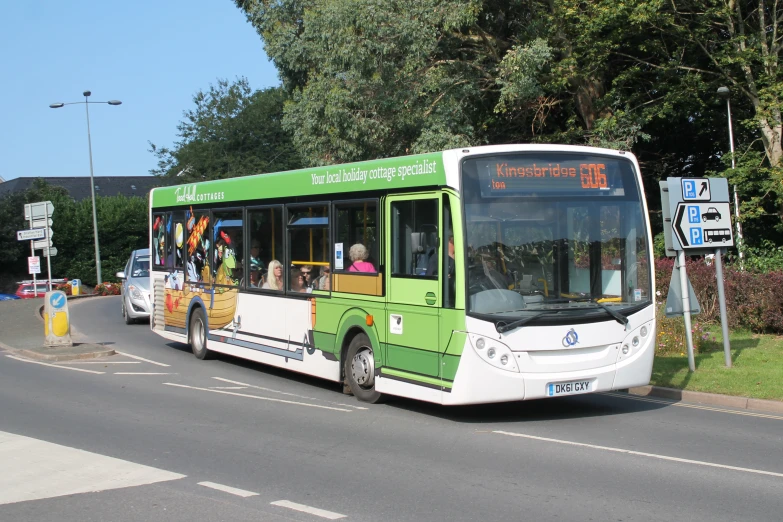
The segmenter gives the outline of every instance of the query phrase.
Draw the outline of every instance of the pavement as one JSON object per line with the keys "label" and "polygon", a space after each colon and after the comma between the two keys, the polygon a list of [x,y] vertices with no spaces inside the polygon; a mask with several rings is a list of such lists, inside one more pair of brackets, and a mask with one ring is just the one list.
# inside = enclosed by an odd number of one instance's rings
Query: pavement
{"label": "pavement", "polygon": [[[87,343],[74,343],[70,346],[49,347],[45,345],[44,322],[42,317],[44,302],[43,298],[19,299],[18,300],[0,301],[0,348],[13,353],[17,356],[25,357],[29,359],[58,362],[71,360],[96,358],[114,355],[115,351],[104,346]],[[88,298],[92,296],[69,297],[69,304],[74,299]]]}
{"label": "pavement", "polygon": [[[44,326],[42,317],[43,299],[21,299],[23,300],[0,301],[0,348],[26,358],[39,360],[60,361],[95,358],[114,355],[115,351],[100,345],[85,343],[75,343],[69,347],[44,347]],[[651,386],[642,386],[626,390],[631,394],[740,410],[749,410],[773,413],[783,413],[783,401],[766,400]],[[93,297],[87,296],[69,297],[69,304],[73,300]]]}

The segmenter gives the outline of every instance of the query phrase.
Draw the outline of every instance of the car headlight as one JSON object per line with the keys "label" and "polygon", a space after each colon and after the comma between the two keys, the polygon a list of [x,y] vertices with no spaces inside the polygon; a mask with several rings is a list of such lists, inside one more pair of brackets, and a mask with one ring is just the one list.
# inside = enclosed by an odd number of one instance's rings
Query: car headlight
{"label": "car headlight", "polygon": [[518,373],[519,371],[514,355],[508,346],[497,340],[487,337],[475,334],[469,334],[470,343],[476,354],[485,362],[497,368]]}
{"label": "car headlight", "polygon": [[128,289],[133,299],[142,300],[143,298],[142,294],[138,288],[137,287],[133,285],[129,285]]}

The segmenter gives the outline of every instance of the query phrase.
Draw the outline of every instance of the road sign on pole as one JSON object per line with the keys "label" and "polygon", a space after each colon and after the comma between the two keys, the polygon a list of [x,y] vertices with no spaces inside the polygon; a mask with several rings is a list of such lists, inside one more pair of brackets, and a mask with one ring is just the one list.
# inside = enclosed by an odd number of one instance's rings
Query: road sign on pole
{"label": "road sign on pole", "polygon": [[51,201],[43,201],[45,202],[40,202],[25,204],[25,220],[32,220],[51,217],[54,209],[53,205]]}
{"label": "road sign on pole", "polygon": [[682,248],[686,250],[710,248],[727,247],[734,245],[731,224],[730,220],[731,216],[728,202],[688,203],[682,202],[677,205],[672,222],[672,227]]}
{"label": "road sign on pole", "polygon": [[41,272],[40,267],[40,257],[36,256],[28,256],[28,273],[32,275],[33,274],[38,274]]}
{"label": "road sign on pole", "polygon": [[56,247],[51,247],[47,249],[43,249],[43,253],[44,257],[52,257],[56,256],[58,251]]}
{"label": "road sign on pole", "polygon": [[46,238],[46,230],[42,228],[38,228],[36,229],[31,229],[21,230],[17,231],[17,240],[20,241],[37,240]]}
{"label": "road sign on pole", "polygon": [[[666,186],[661,182],[662,199],[667,191],[669,198],[668,212],[672,215],[664,215],[664,226],[669,225],[674,233],[671,238],[671,246],[677,253],[677,266],[680,270],[680,292],[682,303],[682,312],[685,324],[690,371],[695,371],[690,322],[691,311],[689,286],[685,264],[685,255],[714,254],[723,339],[726,366],[731,368],[731,358],[723,279],[722,260],[722,249],[734,245],[731,223],[728,183],[725,178],[667,178]],[[668,208],[663,204],[664,213]],[[667,256],[670,247],[667,243]]]}
{"label": "road sign on pole", "polygon": [[683,201],[711,201],[710,178],[699,178],[695,179],[681,178],[682,195]]}

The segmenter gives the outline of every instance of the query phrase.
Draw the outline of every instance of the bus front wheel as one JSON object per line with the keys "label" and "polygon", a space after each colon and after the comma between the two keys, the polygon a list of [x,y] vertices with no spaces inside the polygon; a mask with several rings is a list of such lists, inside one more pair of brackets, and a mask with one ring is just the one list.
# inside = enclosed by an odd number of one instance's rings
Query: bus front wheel
{"label": "bus front wheel", "polygon": [[204,312],[202,308],[196,308],[193,312],[190,322],[190,344],[194,355],[201,360],[208,359],[211,353],[207,348],[207,330]]}
{"label": "bus front wheel", "polygon": [[375,365],[373,348],[368,337],[363,333],[355,336],[349,345],[344,362],[344,372],[351,391],[360,401],[371,403],[378,403],[383,395],[375,390]]}

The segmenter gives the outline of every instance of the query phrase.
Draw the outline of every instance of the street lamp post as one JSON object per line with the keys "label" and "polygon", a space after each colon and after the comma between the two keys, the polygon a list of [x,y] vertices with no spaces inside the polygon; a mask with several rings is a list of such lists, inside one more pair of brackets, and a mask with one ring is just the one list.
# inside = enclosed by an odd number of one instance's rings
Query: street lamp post
{"label": "street lamp post", "polygon": [[[715,253],[715,260],[716,274],[719,303],[723,340],[725,364],[727,368],[731,368],[732,364],[726,307],[724,292],[724,285],[721,252],[720,248],[716,248]],[[718,88],[717,93],[721,98],[725,98],[727,103],[728,121],[729,136],[732,166],[733,171],[735,167],[734,147],[730,106],[730,91],[728,87],[722,86]],[[742,239],[739,217],[739,211],[736,184],[734,186],[735,212],[737,231],[737,244],[739,253],[741,269],[743,264],[741,245]]]}
{"label": "street lamp post", "polygon": [[[735,170],[735,155],[733,137],[733,133],[730,102],[730,97],[731,93],[729,88],[725,86],[718,87],[717,93],[720,97],[726,100],[728,121],[729,140],[731,155],[732,170]],[[744,269],[744,256],[742,248],[743,244],[743,240],[742,229],[740,220],[738,194],[736,184],[734,184],[734,201],[737,236],[737,245],[741,268]]]}
{"label": "street lamp post", "polygon": [[94,178],[89,117],[89,104],[99,104],[120,105],[122,102],[118,100],[111,100],[104,102],[92,102],[87,99],[91,96],[91,91],[87,90],[82,93],[86,101],[82,102],[54,103],[50,104],[50,108],[61,108],[66,105],[77,104],[85,104],[87,123],[88,145],[90,168],[90,183],[92,203],[93,226],[94,232],[95,253],[97,284],[102,284],[102,280],[97,218]]}

